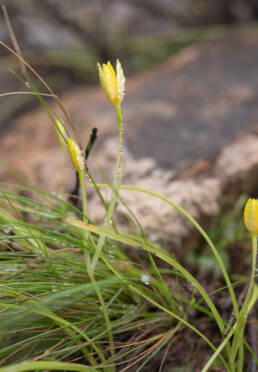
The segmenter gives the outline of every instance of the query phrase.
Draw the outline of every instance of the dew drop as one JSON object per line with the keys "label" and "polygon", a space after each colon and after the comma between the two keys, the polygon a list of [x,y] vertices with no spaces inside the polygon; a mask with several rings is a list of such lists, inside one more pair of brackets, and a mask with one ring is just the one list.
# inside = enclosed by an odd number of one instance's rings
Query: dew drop
{"label": "dew drop", "polygon": [[145,273],[144,272],[141,276],[141,280],[144,284],[149,285],[150,283],[150,278],[149,274]]}
{"label": "dew drop", "polygon": [[12,231],[12,226],[10,225],[6,225],[5,227],[4,225],[3,232],[3,233],[8,234]]}

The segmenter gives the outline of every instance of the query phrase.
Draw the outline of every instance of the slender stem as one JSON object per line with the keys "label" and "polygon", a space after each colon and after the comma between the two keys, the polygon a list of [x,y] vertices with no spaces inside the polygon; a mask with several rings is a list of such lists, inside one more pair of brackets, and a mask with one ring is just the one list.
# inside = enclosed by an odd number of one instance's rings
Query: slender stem
{"label": "slender stem", "polygon": [[[104,224],[104,229],[108,229],[118,197],[119,180],[120,164],[121,155],[123,140],[123,122],[121,109],[120,105],[116,106],[116,110],[119,128],[118,142],[118,146],[114,176],[113,183],[111,198]],[[111,354],[114,355],[113,338],[110,320],[108,314],[106,306],[101,292],[95,280],[94,274],[94,270],[97,263],[101,254],[102,249],[105,242],[105,235],[101,235],[99,239],[92,259],[90,267],[88,270],[88,274],[93,284],[99,299],[102,309],[108,333],[109,343],[111,347]]]}
{"label": "slender stem", "polygon": [[109,315],[108,314],[106,305],[101,292],[95,279],[94,272],[93,272],[89,270],[88,273],[90,279],[93,285],[99,300],[104,317],[106,325],[107,332],[108,334],[109,344],[111,348],[111,355],[114,356],[114,347],[112,331]]}
{"label": "slender stem", "polygon": [[[88,221],[87,220],[87,200],[85,187],[84,176],[84,172],[82,171],[78,172],[78,173],[80,184],[81,193],[82,197],[82,202],[83,206],[82,207],[83,211],[83,215],[82,217],[84,222]],[[84,249],[84,257],[86,269],[88,271],[90,267],[90,256],[89,251],[88,253],[86,249]],[[86,235],[85,233],[85,239],[88,240],[89,236],[88,232]]]}
{"label": "slender stem", "polygon": [[250,280],[248,289],[246,297],[243,304],[241,312],[242,311],[247,311],[249,303],[251,298],[254,285],[255,272],[256,268],[257,250],[257,235],[253,234],[252,235],[252,268]]}
{"label": "slender stem", "polygon": [[[232,336],[234,332],[235,327],[236,326],[232,327],[230,331],[219,347],[216,348],[215,352],[212,356],[208,361],[201,371],[202,372],[206,372],[208,371],[210,367],[216,359],[221,353],[223,349],[229,342],[229,340]],[[233,372],[234,371],[234,367],[229,366],[228,369],[231,372]]]}
{"label": "slender stem", "polygon": [[243,372],[243,368],[244,356],[244,346],[242,341],[239,348],[238,363],[237,368],[237,372]]}
{"label": "slender stem", "polygon": [[[118,122],[119,129],[118,138],[118,148],[117,153],[115,170],[112,189],[111,200],[107,212],[104,224],[104,229],[108,229],[110,224],[116,203],[118,198],[119,186],[120,183],[119,178],[120,168],[121,154],[123,143],[123,121],[121,108],[120,104],[116,106],[116,111]],[[99,259],[103,246],[105,242],[105,235],[101,235],[99,239],[97,245],[93,258],[92,257],[91,270],[94,272],[95,267]]]}
{"label": "slender stem", "polygon": [[83,171],[79,171],[81,172],[78,172],[80,182],[82,198],[83,208],[83,221],[87,221],[87,201],[86,192],[85,188],[84,175]]}
{"label": "slender stem", "polygon": [[[116,111],[118,122],[119,127],[118,140],[118,149],[117,154],[115,171],[114,178],[114,184],[116,184],[119,177],[120,169],[121,154],[122,150],[123,142],[123,119],[122,115],[121,106],[119,105],[117,106],[116,107]],[[117,195],[116,193],[115,195]]]}
{"label": "slender stem", "polygon": [[[113,341],[111,329],[110,322],[107,312],[107,311],[101,292],[95,280],[94,274],[90,271],[90,264],[91,266],[90,256],[88,252],[84,249],[84,257],[85,261],[86,269],[88,272],[88,274],[97,294],[102,307],[102,309],[107,327],[107,329],[109,337],[109,342],[111,346],[113,345]],[[80,182],[82,198],[83,208],[83,222],[87,221],[87,200],[85,187],[84,176],[84,171],[79,171],[78,174]],[[102,362],[105,362],[105,358],[101,352],[101,358]],[[85,235],[85,239],[89,239],[89,234]],[[110,349],[113,351],[113,348]]]}
{"label": "slender stem", "polygon": [[255,271],[256,267],[257,251],[257,234],[252,234],[252,266],[250,280],[246,296],[242,306],[241,312],[240,313],[238,325],[235,334],[232,345],[232,350],[231,357],[232,361],[234,361],[238,350],[240,351],[238,361],[238,371],[243,370],[243,358],[242,351],[238,349],[244,347],[243,346],[243,335],[247,320],[248,316],[248,310],[249,304],[251,300],[254,286]]}
{"label": "slender stem", "polygon": [[66,181],[65,183],[66,174],[65,170],[66,162],[66,147],[63,141],[60,138],[60,144],[62,155],[62,183],[60,187],[60,193],[63,197],[64,193],[64,188]]}

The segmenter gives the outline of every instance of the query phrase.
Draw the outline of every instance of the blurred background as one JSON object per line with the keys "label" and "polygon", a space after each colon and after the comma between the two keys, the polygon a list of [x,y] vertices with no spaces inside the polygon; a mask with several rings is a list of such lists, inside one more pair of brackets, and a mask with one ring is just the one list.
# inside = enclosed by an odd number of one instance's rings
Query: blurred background
{"label": "blurred background", "polygon": [[[256,21],[258,17],[258,0],[252,0],[107,0],[0,0],[0,4],[6,6],[14,31],[24,55],[36,69],[43,75],[59,95],[62,91],[72,90],[77,86],[97,83],[96,61],[114,60],[118,56],[122,61],[128,75],[145,70],[169,57],[185,46],[190,44],[223,36],[223,32],[230,27],[237,27]],[[0,93],[17,90],[25,90],[15,74],[6,73],[17,66],[17,60],[10,55],[2,46],[0,52]],[[38,103],[30,96],[21,95],[10,98],[1,98],[0,105],[1,116],[0,124],[7,123],[19,114],[29,109]],[[0,34],[0,39],[12,46],[10,36],[1,11]]]}

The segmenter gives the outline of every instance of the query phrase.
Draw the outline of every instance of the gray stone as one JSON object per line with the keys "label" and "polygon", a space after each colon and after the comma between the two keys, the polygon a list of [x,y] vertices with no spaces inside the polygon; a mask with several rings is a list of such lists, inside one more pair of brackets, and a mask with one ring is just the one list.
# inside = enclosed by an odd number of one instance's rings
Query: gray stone
{"label": "gray stone", "polygon": [[[220,213],[222,196],[226,193],[232,193],[237,196],[241,192],[255,193],[258,189],[257,171],[258,167],[258,139],[257,134],[258,112],[258,33],[253,31],[230,32],[225,39],[187,48],[161,66],[138,76],[127,79],[127,94],[123,103],[125,123],[125,143],[122,154],[125,171],[123,183],[155,191],[183,207],[196,219],[203,222]],[[40,179],[44,180],[50,190],[57,191],[63,181],[62,157],[54,131],[46,114],[41,109],[19,118],[4,134],[0,140],[1,163],[0,168],[0,180],[14,181],[14,176],[10,176],[10,168],[6,168],[7,164],[19,169],[33,182],[40,183]],[[112,177],[117,149],[117,126],[114,110],[99,88],[76,90],[62,99],[78,126],[81,137],[86,144],[92,127],[99,127],[99,139],[89,160],[88,164],[98,182],[104,181],[100,174],[99,167],[108,177]],[[146,233],[151,239],[162,242],[172,249],[191,235],[193,230],[191,224],[175,210],[160,200],[144,194],[128,191],[121,191],[121,195],[140,221]],[[89,215],[95,221],[100,222],[104,216],[104,211],[99,204],[94,193],[90,191]],[[69,163],[65,169],[67,190],[71,190],[74,181],[72,175],[73,171]],[[119,204],[117,211],[120,216],[124,207]]]}

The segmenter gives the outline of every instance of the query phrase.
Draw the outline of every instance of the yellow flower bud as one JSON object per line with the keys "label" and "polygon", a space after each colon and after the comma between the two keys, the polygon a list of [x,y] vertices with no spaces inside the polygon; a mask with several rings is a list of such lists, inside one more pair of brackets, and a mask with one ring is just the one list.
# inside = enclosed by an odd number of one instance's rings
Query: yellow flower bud
{"label": "yellow flower bud", "polygon": [[245,206],[244,213],[244,222],[247,229],[251,234],[256,235],[258,234],[258,200],[249,198]]}
{"label": "yellow flower bud", "polygon": [[68,148],[71,159],[72,162],[74,167],[78,173],[82,172],[84,169],[84,161],[80,150],[78,146],[73,140],[72,138],[68,138],[67,141]]}
{"label": "yellow flower bud", "polygon": [[110,62],[106,62],[108,63],[101,66],[98,62],[97,66],[99,73],[100,82],[102,87],[110,102],[115,106],[120,105],[122,101],[124,96],[125,88],[125,82],[126,80],[124,76],[122,66],[118,59],[116,62],[116,73],[114,70]]}

